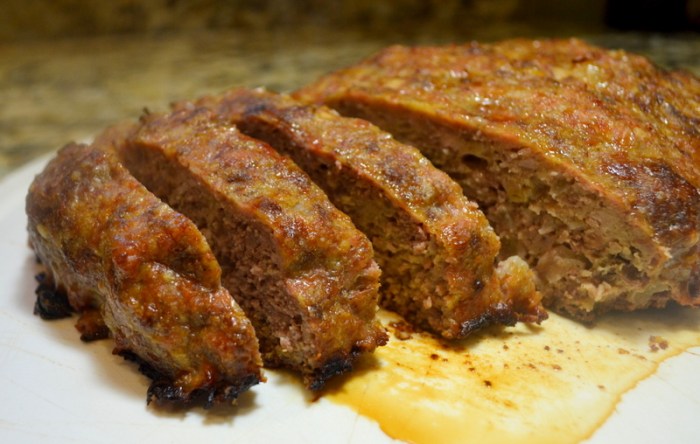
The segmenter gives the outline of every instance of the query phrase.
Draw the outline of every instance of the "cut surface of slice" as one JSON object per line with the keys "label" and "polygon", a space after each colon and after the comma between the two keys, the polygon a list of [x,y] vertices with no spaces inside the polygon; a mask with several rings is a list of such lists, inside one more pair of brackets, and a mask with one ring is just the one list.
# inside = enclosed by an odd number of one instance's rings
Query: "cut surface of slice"
{"label": "cut surface of slice", "polygon": [[122,153],[128,167],[149,189],[192,219],[204,233],[221,265],[223,282],[251,319],[256,329],[264,361],[267,366],[289,368],[301,374],[307,386],[313,389],[321,388],[327,379],[350,369],[354,360],[363,352],[370,352],[387,341],[386,333],[375,319],[380,270],[373,259],[372,246],[365,236],[355,228],[350,219],[331,204],[323,192],[292,162],[264,143],[241,134],[234,126],[220,121],[206,109],[190,108],[167,114],[143,116],[141,127],[131,138]]}
{"label": "cut surface of slice", "polygon": [[539,322],[547,317],[540,304],[540,295],[535,289],[532,275],[524,261],[517,267],[513,257],[502,269],[512,271],[519,278],[501,279],[496,270],[495,260],[500,247],[498,238],[477,206],[465,198],[460,187],[444,173],[436,168],[416,149],[398,142],[385,132],[364,120],[342,117],[326,106],[307,106],[285,95],[259,90],[235,89],[220,95],[201,98],[195,105],[210,108],[222,119],[235,123],[243,132],[266,142],[294,160],[326,192],[333,203],[352,218],[354,222],[371,240],[382,272],[381,305],[397,312],[416,325],[448,338],[460,338],[477,329],[493,324],[511,325],[518,321]]}

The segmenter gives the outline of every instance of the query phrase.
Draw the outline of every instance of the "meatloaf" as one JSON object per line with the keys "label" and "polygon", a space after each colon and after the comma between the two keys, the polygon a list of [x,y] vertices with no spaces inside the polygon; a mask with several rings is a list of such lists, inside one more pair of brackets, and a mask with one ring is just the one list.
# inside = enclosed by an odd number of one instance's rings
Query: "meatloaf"
{"label": "meatloaf", "polygon": [[325,191],[336,206],[350,216],[354,223],[371,239],[377,260],[382,270],[381,305],[402,315],[414,324],[448,338],[460,338],[481,327],[496,323],[512,325],[517,321],[539,322],[547,316],[540,305],[540,295],[535,289],[533,276],[527,265],[517,257],[510,258],[501,267],[502,272],[512,273],[512,279],[500,280],[495,262],[500,246],[498,238],[477,206],[465,198],[460,187],[444,173],[437,169],[415,148],[399,143],[388,134],[364,120],[342,117],[326,106],[305,106],[288,96],[260,90],[235,89],[221,95],[202,98],[196,104],[214,110],[218,116],[237,125],[242,132],[267,142],[282,153],[290,156]]}
{"label": "meatloaf", "polygon": [[536,271],[546,306],[586,321],[608,310],[629,310],[665,306],[670,300],[686,306],[700,305],[700,129],[700,81],[689,73],[663,71],[641,56],[598,48],[579,40],[517,40],[488,44],[470,44],[436,47],[390,47],[352,67],[330,74],[296,93],[298,99],[329,104],[344,114],[366,118],[392,133],[397,139],[417,146],[434,164],[452,176],[481,206],[504,243],[503,254],[521,254]]}
{"label": "meatloaf", "polygon": [[[141,369],[153,379],[147,398],[169,403],[210,405],[235,400],[239,393],[261,380],[261,359],[252,324],[221,284],[221,270],[204,238],[193,223],[161,202],[134,179],[118,161],[112,146],[123,134],[122,129],[110,129],[92,145],[70,144],[61,149],[31,185],[26,201],[30,243],[46,270],[40,294],[45,296],[48,290],[64,296],[72,309],[80,314],[78,328],[86,340],[111,334],[116,344],[114,352],[141,363]],[[47,307],[38,301],[37,309],[44,311]]]}
{"label": "meatloaf", "polygon": [[264,143],[244,136],[233,126],[218,119],[208,110],[194,107],[169,114],[144,115],[141,127],[130,139],[122,153],[129,168],[149,189],[196,222],[209,241],[223,269],[223,282],[254,324],[265,364],[271,367],[285,367],[299,372],[310,389],[320,389],[329,377],[348,370],[359,354],[371,351],[388,340],[376,317],[380,270],[373,259],[372,246],[366,237],[354,227],[350,219],[331,204],[323,192],[292,162]]}

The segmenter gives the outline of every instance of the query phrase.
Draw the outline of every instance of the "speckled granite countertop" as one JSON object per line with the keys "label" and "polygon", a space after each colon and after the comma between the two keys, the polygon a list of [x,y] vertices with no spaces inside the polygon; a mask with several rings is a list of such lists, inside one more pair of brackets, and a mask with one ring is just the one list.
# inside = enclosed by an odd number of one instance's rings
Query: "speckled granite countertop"
{"label": "speckled granite countertop", "polygon": [[305,30],[280,33],[243,33],[232,31],[206,32],[154,37],[128,36],[6,44],[0,45],[0,177],[34,158],[51,151],[72,140],[86,140],[108,124],[123,119],[137,117],[144,108],[163,109],[172,101],[220,91],[231,86],[265,86],[274,90],[291,90],[326,72],[352,63],[391,43],[442,43],[497,39],[516,36],[575,35],[604,46],[625,49],[644,54],[663,66],[687,68],[700,76],[700,38],[699,34],[665,35],[626,34],[599,32],[570,34],[563,28],[542,34],[541,30],[511,28],[432,33],[417,35],[367,35],[361,32]]}

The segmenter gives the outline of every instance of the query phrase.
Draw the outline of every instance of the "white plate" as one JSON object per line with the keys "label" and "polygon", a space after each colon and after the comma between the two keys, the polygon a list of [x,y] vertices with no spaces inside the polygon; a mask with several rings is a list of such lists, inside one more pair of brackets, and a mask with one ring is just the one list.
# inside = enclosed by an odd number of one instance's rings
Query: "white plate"
{"label": "white plate", "polygon": [[[148,382],[132,365],[111,354],[111,341],[82,344],[73,326],[75,319],[46,322],[33,315],[35,266],[33,254],[26,245],[24,199],[28,185],[47,160],[40,159],[4,179],[0,184],[0,289],[0,443],[64,442],[99,443],[147,442],[328,443],[386,443],[391,441],[374,422],[358,415],[350,409],[322,399],[313,403],[298,383],[268,370],[268,383],[259,385],[242,397],[237,408],[207,412],[197,409],[186,412],[160,412],[145,405],[145,394]],[[700,358],[700,349],[696,348],[664,363],[656,374],[625,395],[615,412],[602,428],[590,439],[591,443],[653,442],[691,443],[700,441]]]}

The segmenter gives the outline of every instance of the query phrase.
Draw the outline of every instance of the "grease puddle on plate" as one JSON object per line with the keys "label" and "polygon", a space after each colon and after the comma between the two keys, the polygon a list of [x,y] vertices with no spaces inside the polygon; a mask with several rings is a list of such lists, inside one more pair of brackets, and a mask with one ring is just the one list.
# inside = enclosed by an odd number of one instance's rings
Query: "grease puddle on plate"
{"label": "grease puddle on plate", "polygon": [[[700,344],[697,318],[693,310],[674,309],[606,316],[591,328],[553,314],[540,327],[524,325],[481,333],[461,342],[448,344],[428,335],[402,331],[400,318],[382,310],[380,317],[391,333],[389,344],[377,350],[374,356],[361,361],[356,372],[329,388],[325,398],[349,406],[359,413],[376,421],[388,436],[413,443],[555,443],[578,442],[589,437],[610,415],[623,394],[656,370],[662,361]],[[410,338],[401,341],[396,335]]]}

